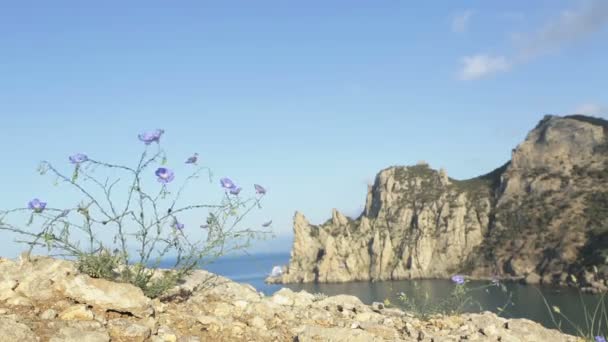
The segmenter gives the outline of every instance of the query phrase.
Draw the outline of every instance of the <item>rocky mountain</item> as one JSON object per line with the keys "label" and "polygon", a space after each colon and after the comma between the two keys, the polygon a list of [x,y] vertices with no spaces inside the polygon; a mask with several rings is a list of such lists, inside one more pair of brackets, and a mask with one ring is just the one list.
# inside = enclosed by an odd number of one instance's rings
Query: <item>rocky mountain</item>
{"label": "rocky mountain", "polygon": [[607,290],[608,269],[608,121],[579,115],[562,117],[546,116],[512,152],[512,160],[486,175],[467,180],[450,179],[444,170],[434,170],[424,163],[409,167],[395,166],[380,171],[368,191],[365,209],[360,217],[351,219],[334,210],[331,219],[320,225],[311,225],[301,213],[296,213],[294,219],[294,240],[290,262],[282,276],[267,279],[271,282],[345,282],[349,281],[447,277],[457,273],[465,273],[475,277],[521,278],[533,283],[565,283],[575,278],[586,289]]}

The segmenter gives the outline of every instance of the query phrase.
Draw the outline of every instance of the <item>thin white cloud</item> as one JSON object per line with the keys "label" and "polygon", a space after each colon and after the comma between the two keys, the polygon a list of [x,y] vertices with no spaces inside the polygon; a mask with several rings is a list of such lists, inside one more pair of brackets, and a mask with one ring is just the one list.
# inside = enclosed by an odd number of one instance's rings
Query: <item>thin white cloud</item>
{"label": "thin white cloud", "polygon": [[460,73],[460,79],[465,80],[479,79],[497,72],[503,72],[508,70],[514,65],[528,62],[533,59],[552,52],[558,51],[566,46],[587,38],[608,25],[608,0],[588,0],[580,1],[580,5],[577,9],[561,11],[560,15],[547,21],[544,25],[534,31],[512,35],[514,46],[512,53],[505,56],[494,57],[490,58],[484,54],[479,54],[463,58],[463,64]]}
{"label": "thin white cloud", "polygon": [[574,113],[578,114],[582,114],[594,116],[608,116],[608,107],[594,103],[584,103],[586,104],[582,104],[575,109]]}
{"label": "thin white cloud", "polygon": [[478,55],[464,57],[462,60],[463,65],[459,75],[461,80],[475,80],[492,74],[509,70],[510,66],[510,62],[503,56],[493,56],[480,54]]}
{"label": "thin white cloud", "polygon": [[469,25],[472,15],[473,17],[474,11],[470,10],[467,10],[462,12],[457,13],[452,16],[451,28],[453,32],[460,33],[465,32],[467,29]]}
{"label": "thin white cloud", "polygon": [[584,39],[598,31],[608,24],[608,1],[604,0],[594,0],[592,1],[584,1],[578,9],[563,11],[558,17],[548,21],[543,27],[532,33],[516,35],[516,43],[518,50],[519,57],[527,60],[548,53],[555,52],[567,45]]}

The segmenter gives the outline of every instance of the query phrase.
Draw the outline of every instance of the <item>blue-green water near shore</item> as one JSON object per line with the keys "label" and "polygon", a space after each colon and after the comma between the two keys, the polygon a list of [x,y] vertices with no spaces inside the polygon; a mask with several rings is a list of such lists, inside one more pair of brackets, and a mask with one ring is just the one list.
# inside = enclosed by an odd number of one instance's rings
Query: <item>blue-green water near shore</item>
{"label": "blue-green water near shore", "polygon": [[[356,296],[369,305],[375,301],[381,302],[388,298],[392,304],[399,305],[397,294],[402,292],[411,298],[420,298],[427,292],[430,298],[438,300],[448,297],[454,288],[454,284],[448,280],[416,280],[369,282],[355,282],[336,284],[290,284],[280,285],[266,284],[264,280],[275,265],[286,265],[289,260],[289,254],[264,254],[224,257],[202,268],[242,283],[248,283],[266,295],[271,295],[283,287],[289,288],[295,291],[304,290],[311,293],[323,293],[327,295],[347,294]],[[599,299],[599,295],[580,294],[578,290],[569,288],[543,287],[513,283],[505,283],[507,293],[495,286],[472,292],[473,300],[481,305],[484,310],[491,311],[508,318],[526,318],[540,323],[549,328],[556,328],[542,296],[547,300],[548,306],[557,306],[572,322],[581,327],[585,327],[585,319],[582,302],[589,308],[594,308]],[[576,334],[575,329],[568,322],[562,321],[562,332]],[[469,288],[485,287],[490,282],[472,281],[466,284]],[[500,313],[498,308],[503,307],[507,302],[511,303]],[[467,311],[479,311],[479,307],[470,307]]]}

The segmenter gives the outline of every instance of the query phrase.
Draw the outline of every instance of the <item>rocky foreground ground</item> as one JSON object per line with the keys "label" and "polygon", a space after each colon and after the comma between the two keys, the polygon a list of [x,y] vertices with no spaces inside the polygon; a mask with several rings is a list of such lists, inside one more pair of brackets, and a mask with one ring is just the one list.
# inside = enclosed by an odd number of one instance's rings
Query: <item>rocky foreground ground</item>
{"label": "rocky foreground ground", "polygon": [[18,260],[0,259],[0,335],[2,341],[90,341],[349,341],[552,341],[578,341],[576,337],[562,334],[525,319],[503,319],[491,313],[439,317],[428,321],[421,321],[395,308],[385,308],[381,304],[365,305],[356,297],[344,295],[327,297],[283,289],[271,296],[264,296],[249,285],[243,285],[204,271],[197,271],[184,282],[162,298],[152,300],[144,296],[141,290],[131,285],[92,278],[77,271],[73,262],[45,257],[22,258]]}

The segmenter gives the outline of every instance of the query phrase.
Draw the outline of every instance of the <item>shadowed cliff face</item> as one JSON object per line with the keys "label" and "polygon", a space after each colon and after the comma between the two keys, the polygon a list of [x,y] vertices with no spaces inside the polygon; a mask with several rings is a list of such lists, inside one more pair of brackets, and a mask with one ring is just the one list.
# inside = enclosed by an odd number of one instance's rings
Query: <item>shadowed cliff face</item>
{"label": "shadowed cliff face", "polygon": [[505,276],[528,277],[528,281],[563,282],[567,273],[578,273],[594,264],[598,270],[593,275],[585,274],[586,284],[597,287],[608,272],[605,266],[608,248],[606,235],[608,223],[608,144],[606,140],[607,121],[580,116],[561,117],[547,116],[528,135],[525,141],[513,150],[512,161],[486,175],[465,181],[450,179],[443,170],[436,171],[423,164],[407,167],[395,166],[380,171],[368,192],[365,209],[360,217],[353,220],[334,210],[331,219],[319,226],[311,225],[300,212],[294,215],[294,242],[289,266],[281,277],[268,279],[273,282],[342,282],[358,280],[377,280],[431,277],[447,277],[457,272],[466,272],[476,276],[501,275]]}
{"label": "shadowed cliff face", "polygon": [[[501,182],[497,192],[497,204],[494,210],[495,220],[471,269],[474,273],[483,274],[494,268],[500,273],[526,277],[547,283],[563,283],[568,273],[577,274],[583,273],[583,286],[605,287],[601,280],[608,278],[605,260],[608,244],[605,240],[608,226],[608,165],[606,121],[579,116],[565,118],[549,117],[542,120],[536,128],[529,133],[525,141],[514,150],[511,163],[501,176]],[[593,264],[598,270],[595,275],[583,272],[585,268],[591,269]]]}

